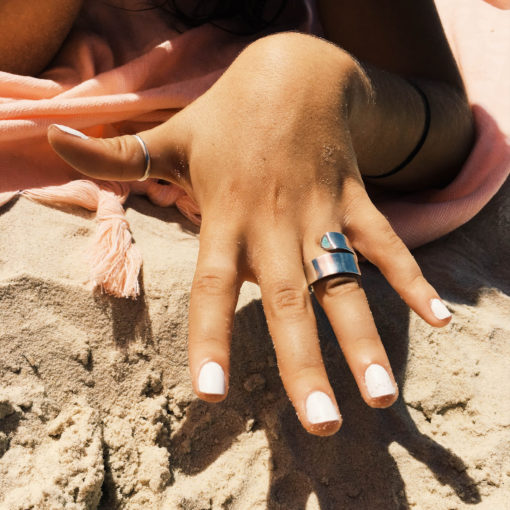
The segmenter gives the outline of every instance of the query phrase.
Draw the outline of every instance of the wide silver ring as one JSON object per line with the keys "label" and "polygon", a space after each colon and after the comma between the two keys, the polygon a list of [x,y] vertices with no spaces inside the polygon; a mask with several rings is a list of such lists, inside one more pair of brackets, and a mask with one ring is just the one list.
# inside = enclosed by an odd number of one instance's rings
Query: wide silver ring
{"label": "wide silver ring", "polygon": [[149,152],[145,143],[139,135],[135,134],[133,135],[132,135],[139,143],[143,151],[145,164],[144,173],[142,177],[136,180],[140,181],[144,181],[148,178],[149,178],[151,167],[151,160]]}
{"label": "wide silver ring", "polygon": [[361,274],[354,252],[347,244],[345,236],[338,232],[328,232],[322,236],[320,244],[322,248],[328,252],[313,259],[304,265],[305,276],[309,287],[318,281],[329,276],[344,274],[354,276],[360,276]]}

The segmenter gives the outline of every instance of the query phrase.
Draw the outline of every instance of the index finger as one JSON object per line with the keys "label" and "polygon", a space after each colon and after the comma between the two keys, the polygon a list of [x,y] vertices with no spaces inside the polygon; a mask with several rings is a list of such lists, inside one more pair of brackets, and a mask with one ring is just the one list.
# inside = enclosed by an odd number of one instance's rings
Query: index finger
{"label": "index finger", "polygon": [[388,221],[377,209],[366,194],[358,201],[356,212],[344,230],[351,241],[353,246],[371,262],[378,267],[387,280],[409,306],[428,323],[437,327],[445,326],[451,318],[451,314],[435,289],[425,278],[416,261],[401,239],[396,234]]}

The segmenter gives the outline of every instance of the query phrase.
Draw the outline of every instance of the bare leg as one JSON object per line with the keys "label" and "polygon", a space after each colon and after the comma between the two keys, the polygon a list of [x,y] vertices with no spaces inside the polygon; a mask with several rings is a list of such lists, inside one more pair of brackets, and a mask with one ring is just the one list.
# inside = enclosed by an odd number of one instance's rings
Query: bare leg
{"label": "bare leg", "polygon": [[21,2],[14,0],[3,0],[0,4],[0,70],[18,74],[31,75],[36,75],[44,69],[58,51],[72,26],[78,14],[83,0],[25,0]]}

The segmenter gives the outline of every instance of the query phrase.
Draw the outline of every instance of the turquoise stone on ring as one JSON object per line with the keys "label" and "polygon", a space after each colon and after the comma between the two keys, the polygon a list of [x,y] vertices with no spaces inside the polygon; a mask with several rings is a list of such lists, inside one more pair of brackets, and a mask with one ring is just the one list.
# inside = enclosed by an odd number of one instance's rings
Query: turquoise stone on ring
{"label": "turquoise stone on ring", "polygon": [[354,253],[354,251],[350,248],[348,246],[344,235],[338,232],[326,232],[321,239],[320,245],[324,249],[329,252],[347,252]]}
{"label": "turquoise stone on ring", "polygon": [[313,284],[318,281],[329,276],[336,275],[346,274],[354,276],[359,276],[361,275],[354,251],[348,246],[344,235],[338,232],[327,232],[322,237],[320,243],[321,247],[328,252],[321,255],[304,264],[305,277],[311,291],[313,291]]}

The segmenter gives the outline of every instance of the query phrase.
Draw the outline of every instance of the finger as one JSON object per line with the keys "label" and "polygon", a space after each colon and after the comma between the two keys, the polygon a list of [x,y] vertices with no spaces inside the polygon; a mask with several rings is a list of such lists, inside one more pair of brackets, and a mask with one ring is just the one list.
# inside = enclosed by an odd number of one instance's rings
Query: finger
{"label": "finger", "polygon": [[283,384],[303,426],[308,432],[318,435],[330,435],[338,431],[342,422],[336,400],[328,379],[321,355],[315,319],[302,265],[301,251],[298,240],[287,234],[292,228],[285,230],[278,229],[260,236],[257,243],[259,250],[251,256],[256,261],[254,269],[261,289],[263,306],[275,348],[279,369]]}
{"label": "finger", "polygon": [[239,247],[237,232],[230,226],[216,222],[212,226],[205,220],[201,226],[199,255],[191,292],[189,316],[189,363],[194,390],[199,397],[207,401],[216,402],[224,399],[228,393],[229,357],[233,319],[241,282],[238,276]]}
{"label": "finger", "polygon": [[[57,154],[75,169],[88,176],[99,179],[123,181],[137,180],[144,176],[146,165],[144,149],[135,136],[127,135],[111,138],[93,138],[66,126],[52,124],[48,129],[48,141]],[[152,129],[138,133],[139,137],[143,140],[150,156],[150,173],[149,177],[165,179],[181,184],[187,177],[187,162],[188,140],[185,117],[177,114],[168,121]]]}
{"label": "finger", "polygon": [[407,304],[426,321],[430,324],[437,327],[445,326],[451,320],[451,314],[446,307],[433,287],[424,277],[417,263],[403,242],[396,234],[387,220],[376,208],[364,191],[356,202],[356,211],[351,215],[344,229],[353,246],[371,262],[379,268],[384,276]]}
{"label": "finger", "polygon": [[387,355],[375,325],[365,294],[358,281],[348,276],[339,276],[322,279],[314,285],[314,291],[319,303],[323,308],[329,320],[340,346],[365,402],[372,407],[384,408],[392,404],[398,397],[398,387],[395,381]]}
{"label": "finger", "polygon": [[[364,292],[357,277],[347,274],[338,274],[324,278],[313,284],[315,296],[327,315],[364,400],[372,407],[388,407],[398,398],[398,388],[393,376],[389,361],[376,327]],[[303,255],[304,260],[311,260],[326,253],[321,246],[322,235],[329,231],[341,231],[338,222],[333,219],[326,224],[313,225],[309,230],[312,234],[305,236]],[[328,213],[319,215],[320,218],[328,218]],[[344,238],[348,247],[351,248],[348,238]]]}

